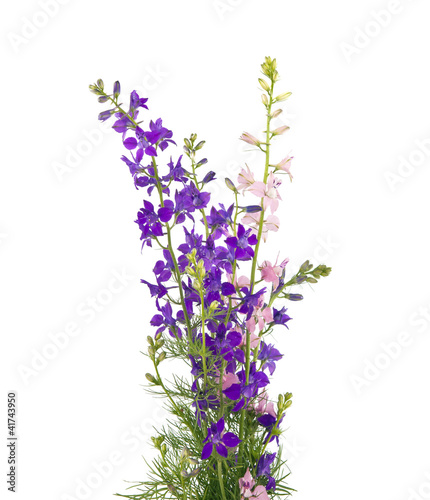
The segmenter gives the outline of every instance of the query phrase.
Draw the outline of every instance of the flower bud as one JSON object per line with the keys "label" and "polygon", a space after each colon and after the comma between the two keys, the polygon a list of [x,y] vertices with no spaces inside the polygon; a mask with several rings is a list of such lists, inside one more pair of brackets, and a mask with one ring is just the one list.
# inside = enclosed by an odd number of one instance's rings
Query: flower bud
{"label": "flower bud", "polygon": [[286,92],[282,94],[281,94],[275,98],[276,103],[277,102],[281,102],[286,100],[290,97],[292,93],[290,92]]}
{"label": "flower bud", "polygon": [[156,380],[154,376],[149,373],[146,373],[145,376],[148,381],[152,383],[156,383]]}
{"label": "flower bud", "polygon": [[279,116],[283,111],[282,109],[278,109],[276,110],[271,114],[271,118],[275,118]]}
{"label": "flower bud", "polygon": [[155,350],[153,346],[149,346],[151,347],[148,347],[148,352],[151,357],[153,357],[155,354]]}
{"label": "flower bud", "polygon": [[270,86],[266,81],[261,78],[259,78],[258,81],[262,89],[267,92],[270,90]]}
{"label": "flower bud", "polygon": [[204,145],[206,141],[201,141],[195,146],[194,150],[196,151],[201,149]]}
{"label": "flower bud", "polygon": [[171,493],[176,494],[177,492],[176,488],[171,484],[167,484],[167,487]]}
{"label": "flower bud", "polygon": [[189,457],[191,454],[190,450],[185,446],[182,450],[181,453],[181,458]]}
{"label": "flower bud", "polygon": [[189,140],[190,139],[184,138],[184,142],[187,148],[191,150],[192,148],[192,146]]}
{"label": "flower bud", "polygon": [[166,357],[166,353],[163,351],[162,351],[159,356],[158,358],[158,362],[161,363]]}
{"label": "flower bud", "polygon": [[154,345],[154,342],[152,337],[151,336],[147,336],[147,340],[148,342],[151,346]]}
{"label": "flower bud", "polygon": [[299,294],[285,294],[285,298],[291,301],[298,301],[303,300],[303,295]]}
{"label": "flower bud", "polygon": [[225,178],[225,183],[228,188],[232,191],[236,193],[237,193],[237,190],[234,184],[229,178]]}
{"label": "flower bud", "polygon": [[246,132],[244,132],[240,137],[239,139],[249,144],[258,146],[261,144],[259,140],[250,134]]}
{"label": "flower bud", "polygon": [[206,184],[210,182],[215,179],[215,175],[216,175],[214,171],[209,171],[205,176],[203,180],[203,184]]}
{"label": "flower bud", "polygon": [[193,470],[189,473],[189,477],[194,477],[198,475],[201,470],[201,468],[197,468]]}
{"label": "flower bud", "polygon": [[192,135],[191,133],[190,139],[193,143],[197,138],[197,134],[193,133]]}
{"label": "flower bud", "polygon": [[248,213],[255,213],[260,212],[262,211],[262,207],[258,205],[249,205],[251,206],[241,207],[238,208],[244,208],[247,214]]}
{"label": "flower bud", "polygon": [[313,266],[310,262],[311,261],[307,260],[301,265],[299,272],[302,273],[304,273],[309,271],[311,270]]}
{"label": "flower bud", "polygon": [[262,94],[261,99],[262,99],[262,103],[266,106],[268,106],[268,98],[266,94]]}
{"label": "flower bud", "polygon": [[120,82],[118,81],[117,80],[114,84],[113,91],[115,100],[117,97],[118,99],[118,97],[120,93]]}
{"label": "flower bud", "polygon": [[109,98],[107,97],[109,96],[101,96],[98,98],[98,102],[100,103],[104,103],[107,102]]}
{"label": "flower bud", "polygon": [[207,163],[208,162],[207,158],[203,158],[203,159],[199,161],[196,165],[196,168],[198,168]]}
{"label": "flower bud", "polygon": [[288,126],[282,126],[280,127],[279,127],[273,131],[272,132],[273,135],[281,135],[291,128]]}
{"label": "flower bud", "polygon": [[98,79],[97,81],[97,85],[102,91],[104,88],[104,83],[102,79]]}

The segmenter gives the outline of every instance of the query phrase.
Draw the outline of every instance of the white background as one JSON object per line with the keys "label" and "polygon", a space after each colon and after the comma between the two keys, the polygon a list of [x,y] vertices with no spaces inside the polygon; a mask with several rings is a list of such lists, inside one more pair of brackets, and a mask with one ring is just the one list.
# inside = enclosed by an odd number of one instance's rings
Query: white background
{"label": "white background", "polygon": [[[291,271],[307,258],[333,266],[333,276],[304,291],[305,301],[290,304],[290,331],[281,328],[277,335],[278,348],[286,354],[276,370],[271,392],[292,391],[295,400],[286,420],[285,453],[291,468],[290,485],[298,490],[294,499],[369,500],[430,498],[429,319],[428,213],[429,209],[430,102],[428,61],[430,4],[424,1],[312,0],[304,2],[266,0],[122,1],[107,0],[46,2],[44,12],[41,1],[26,0],[2,6],[2,133],[0,194],[1,350],[1,498],[13,497],[6,489],[6,396],[11,389],[18,393],[19,474],[16,498],[40,500],[105,499],[126,489],[123,481],[145,479],[142,455],[150,456],[150,427],[163,417],[157,402],[143,392],[146,359],[142,356],[154,307],[140,278],[150,276],[154,254],[140,254],[139,231],[133,222],[144,193],[135,191],[125,164],[118,159],[124,152],[117,133],[101,132],[96,115],[104,108],[87,89],[100,76],[108,87],[119,78],[125,95],[134,88],[150,98],[148,118],[162,117],[179,142],[193,131],[208,142],[204,152],[221,181],[226,174],[235,179],[238,166],[247,162],[261,169],[261,159],[244,148],[237,139],[244,130],[257,135],[265,126],[257,79],[264,55],[276,56],[282,78],[278,91],[293,91],[281,121],[292,128],[277,144],[275,152],[279,159],[292,151],[294,182],[282,186],[281,231],[264,249],[266,258],[291,257]],[[78,329],[62,348],[52,351],[52,336],[64,331],[75,323]],[[99,294],[108,303],[90,316],[88,301]],[[108,285],[117,291],[109,296]]]}

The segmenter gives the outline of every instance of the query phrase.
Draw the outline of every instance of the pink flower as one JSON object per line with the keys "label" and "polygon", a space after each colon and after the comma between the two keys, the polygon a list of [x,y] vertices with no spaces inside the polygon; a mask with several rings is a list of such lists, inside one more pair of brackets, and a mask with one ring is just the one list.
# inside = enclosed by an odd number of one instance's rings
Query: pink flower
{"label": "pink flower", "polygon": [[264,261],[259,269],[261,270],[261,275],[262,279],[266,282],[271,282],[273,285],[273,289],[276,290],[279,285],[279,278],[281,277],[283,270],[289,261],[288,257],[277,266],[277,260],[273,266],[269,261]]}
{"label": "pink flower", "polygon": [[258,395],[258,398],[251,406],[257,414],[262,414],[266,413],[269,414],[275,418],[278,418],[275,410],[274,403],[268,401],[268,395],[265,389]]}
{"label": "pink flower", "polygon": [[[262,235],[263,241],[267,241],[268,231],[278,231],[280,224],[279,218],[274,215],[269,215],[263,221]],[[260,213],[249,213],[244,216],[241,221],[242,223],[251,227],[252,233],[257,235],[259,226],[260,218]]]}
{"label": "pink flower", "polygon": [[267,493],[266,488],[262,485],[258,485],[260,486],[256,486],[253,492],[253,496],[248,498],[250,498],[250,500],[270,500],[270,498]]}
{"label": "pink flower", "polygon": [[[254,488],[255,482],[250,473],[249,468],[247,470],[243,478],[239,479],[240,492],[241,496],[241,500],[247,499],[254,500],[270,500],[265,487],[263,485],[259,485]],[[255,491],[251,491],[253,487]]]}
{"label": "pink flower", "polygon": [[291,163],[291,159],[292,161],[293,157],[288,156],[283,159],[278,164],[274,165],[275,168],[281,170],[285,172],[289,175],[290,179],[291,182],[293,178],[293,177],[290,171]]}
{"label": "pink flower", "polygon": [[233,275],[229,274],[227,274],[227,281],[231,283],[237,288],[241,289],[241,288],[245,287],[249,288],[250,284],[250,280],[249,277],[242,275],[238,279],[236,275],[233,283],[232,281]]}
{"label": "pink flower", "polygon": [[240,137],[239,139],[249,144],[258,146],[260,145],[260,141],[256,138],[250,134],[246,132],[244,132]]}
{"label": "pink flower", "polygon": [[[253,349],[257,348],[261,339],[260,338],[259,336],[252,332],[250,332],[250,348]],[[242,340],[238,347],[242,347],[242,346],[246,345],[246,333],[242,334]]]}
{"label": "pink flower", "polygon": [[249,187],[249,191],[260,198],[264,198],[263,203],[264,210],[266,210],[270,207],[272,214],[276,211],[279,205],[280,196],[277,188],[281,185],[282,181],[274,176],[275,175],[271,172],[268,178],[267,185],[259,181],[253,183],[251,187]]}
{"label": "pink flower", "polygon": [[247,498],[251,497],[252,493],[251,491],[255,484],[255,482],[250,473],[249,468],[247,468],[247,470],[244,476],[244,477],[239,479],[240,493],[242,496],[242,498]]}
{"label": "pink flower", "polygon": [[258,325],[260,332],[264,327],[265,323],[273,321],[273,316],[272,309],[268,307],[263,308],[264,304],[264,296],[262,295],[259,299],[257,307],[254,308],[253,313],[250,319],[246,321],[246,326],[251,333],[255,332],[256,325]]}
{"label": "pink flower", "polygon": [[238,184],[237,188],[240,192],[241,189],[245,190],[247,189],[255,182],[254,175],[250,170],[247,164],[246,166],[246,170],[242,168],[238,176],[237,180],[239,184]]}

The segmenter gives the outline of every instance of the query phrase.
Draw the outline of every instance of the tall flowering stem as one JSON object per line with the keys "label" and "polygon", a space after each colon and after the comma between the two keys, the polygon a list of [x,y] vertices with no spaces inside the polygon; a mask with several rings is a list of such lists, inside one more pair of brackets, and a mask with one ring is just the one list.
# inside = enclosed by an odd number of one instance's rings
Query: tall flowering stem
{"label": "tall flowering stem", "polygon": [[[262,180],[245,164],[235,182],[226,178],[226,187],[234,197],[230,206],[211,202],[210,185],[217,173],[211,170],[201,173],[209,160],[198,157],[205,143],[194,133],[184,140],[182,155],[178,155],[172,131],[165,127],[161,118],[146,123],[139,117],[142,111],[148,110],[147,99],[132,91],[128,111],[119,100],[121,90],[119,82],[115,82],[112,93],[106,93],[102,79],[89,87],[101,103],[108,103],[113,107],[98,114],[101,121],[114,120],[112,127],[120,136],[126,151],[122,159],[132,176],[135,188],[147,192],[136,218],[144,253],[154,246],[159,250],[153,265],[154,278],[141,278],[155,302],[156,311],[150,322],[156,333],[147,336],[147,355],[153,365],[154,374],[146,373],[148,393],[165,398],[167,410],[174,416],[152,438],[153,446],[159,453],[149,465],[149,477],[137,485],[137,494],[119,495],[134,500],[160,499],[203,500],[267,500],[289,495],[292,490],[285,482],[284,463],[278,437],[283,433],[281,426],[291,402],[291,393],[279,394],[276,407],[268,392],[270,380],[282,355],[276,345],[268,342],[266,337],[279,327],[287,327],[291,318],[282,302],[302,300],[302,295],[291,291],[292,287],[315,283],[330,273],[330,269],[322,264],[315,267],[307,260],[287,277],[288,258],[260,261],[261,243],[281,226],[276,214],[281,198],[281,176],[285,174],[291,179],[291,157],[287,156],[276,164],[271,163],[270,150],[272,140],[289,128],[284,126],[273,129],[272,121],[282,110],[272,110],[274,103],[285,101],[291,93],[274,96],[274,87],[278,77],[276,60],[267,57],[262,65],[263,77],[258,80],[264,92],[262,99],[267,115],[263,141],[246,132],[240,138],[265,154]],[[180,360],[190,373],[188,377],[173,373],[171,381],[164,378],[159,364],[172,359]]]}

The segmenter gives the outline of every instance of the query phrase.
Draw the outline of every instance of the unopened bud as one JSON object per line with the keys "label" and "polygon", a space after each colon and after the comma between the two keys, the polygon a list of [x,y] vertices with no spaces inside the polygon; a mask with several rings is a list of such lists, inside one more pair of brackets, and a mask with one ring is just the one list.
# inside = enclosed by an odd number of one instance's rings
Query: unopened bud
{"label": "unopened bud", "polygon": [[248,213],[255,213],[260,212],[262,211],[262,207],[258,205],[250,205],[252,206],[241,207],[239,208],[244,208],[247,214]]}
{"label": "unopened bud", "polygon": [[150,345],[154,345],[154,342],[152,337],[151,336],[147,336],[147,340]]}
{"label": "unopened bud", "polygon": [[206,141],[201,141],[195,146],[194,150],[195,149],[196,151],[201,149],[204,145]]}
{"label": "unopened bud", "polygon": [[262,103],[266,106],[268,106],[269,100],[268,102],[268,98],[266,94],[262,94],[261,99],[262,99]]}
{"label": "unopened bud", "polygon": [[160,363],[166,358],[166,354],[163,350],[159,355],[158,360],[159,364]]}
{"label": "unopened bud", "polygon": [[272,132],[273,135],[281,135],[291,128],[288,126],[282,126],[280,127],[279,127],[273,131]]}
{"label": "unopened bud", "polygon": [[270,86],[266,81],[261,78],[259,78],[258,81],[262,89],[268,92],[270,90]]}
{"label": "unopened bud", "polygon": [[102,79],[98,79],[97,82],[98,87],[102,90],[104,89],[104,83]]}
{"label": "unopened bud", "polygon": [[229,178],[225,178],[225,183],[228,188],[232,191],[236,193],[237,193],[237,190],[234,184]]}
{"label": "unopened bud", "polygon": [[117,80],[114,84],[113,91],[115,100],[119,95],[120,93],[120,82],[118,81]]}
{"label": "unopened bud", "polygon": [[283,111],[282,109],[278,109],[276,110],[271,114],[271,118],[275,118],[279,116]]}
{"label": "unopened bud", "polygon": [[148,381],[152,383],[155,383],[156,381],[155,377],[149,373],[146,373],[145,376]]}
{"label": "unopened bud", "polygon": [[292,93],[290,92],[285,92],[285,93],[278,95],[275,100],[278,102],[281,102],[286,100],[290,97]]}
{"label": "unopened bud", "polygon": [[211,171],[207,173],[203,179],[203,184],[206,184],[210,182],[215,179],[215,175],[216,175],[214,171]]}

